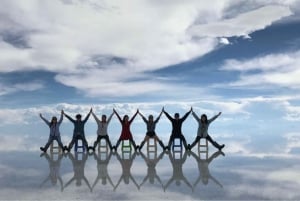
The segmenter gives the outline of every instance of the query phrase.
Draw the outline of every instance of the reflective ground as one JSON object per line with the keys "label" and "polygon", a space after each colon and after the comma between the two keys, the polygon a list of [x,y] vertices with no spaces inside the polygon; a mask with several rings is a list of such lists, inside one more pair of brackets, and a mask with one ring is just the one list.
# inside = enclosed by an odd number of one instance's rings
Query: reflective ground
{"label": "reflective ground", "polygon": [[172,152],[167,153],[160,150],[148,153],[146,148],[140,153],[133,152],[125,153],[120,150],[116,153],[96,152],[92,154],[76,153],[72,151],[67,154],[52,153],[42,154],[38,152],[1,152],[0,157],[1,164],[0,169],[0,200],[7,200],[300,200],[300,171],[299,154],[279,154],[266,156],[230,154],[226,154],[226,149],[222,153],[212,147],[205,153],[199,153],[196,147],[192,151]]}

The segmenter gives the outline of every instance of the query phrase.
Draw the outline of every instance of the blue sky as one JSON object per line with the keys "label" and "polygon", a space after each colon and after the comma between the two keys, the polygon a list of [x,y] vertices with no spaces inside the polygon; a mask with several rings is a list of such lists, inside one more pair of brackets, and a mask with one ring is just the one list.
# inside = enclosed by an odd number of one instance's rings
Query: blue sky
{"label": "blue sky", "polygon": [[[159,1],[131,0],[130,4],[121,0],[98,1],[94,0],[47,0],[43,1],[33,0],[26,1],[2,0],[0,11],[0,125],[4,139],[1,145],[5,150],[9,144],[17,144],[9,148],[26,147],[31,144],[34,150],[47,139],[47,129],[37,114],[42,113],[48,118],[59,113],[62,108],[72,115],[79,113],[86,114],[91,106],[98,115],[109,114],[114,107],[122,114],[133,114],[138,107],[146,116],[151,113],[157,115],[163,105],[171,114],[179,111],[182,115],[192,106],[197,114],[206,113],[211,116],[222,110],[223,113],[211,129],[217,140],[233,146],[226,147],[228,152],[252,153],[262,150],[266,152],[272,149],[264,146],[264,140],[270,140],[289,153],[299,149],[300,145],[299,125],[300,115],[299,77],[300,51],[300,0],[248,1],[215,1],[208,5],[206,1],[193,0],[183,1]],[[192,117],[187,120],[184,130],[190,141],[194,138],[197,126]],[[137,134],[137,141],[141,141],[145,127],[139,118],[133,128]],[[163,117],[158,128],[167,141],[169,129],[168,121]],[[88,139],[93,142],[96,123],[92,119],[87,126],[89,134]],[[62,130],[66,133],[70,133],[72,128],[68,121],[64,121]],[[114,118],[111,132],[117,133],[119,128],[118,122]],[[62,136],[66,144],[70,139],[70,135]],[[258,140],[252,135],[259,135],[263,141]]]}

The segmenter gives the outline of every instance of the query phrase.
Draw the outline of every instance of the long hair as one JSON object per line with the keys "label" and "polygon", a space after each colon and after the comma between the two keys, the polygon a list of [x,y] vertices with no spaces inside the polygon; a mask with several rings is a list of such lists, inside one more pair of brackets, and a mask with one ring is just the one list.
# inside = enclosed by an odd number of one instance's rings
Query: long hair
{"label": "long hair", "polygon": [[57,122],[57,117],[55,116],[53,116],[50,123],[50,127],[54,124],[54,120],[56,124]]}
{"label": "long hair", "polygon": [[[201,117],[201,121],[202,123],[206,123],[207,124],[208,123],[207,116],[206,114],[202,114]],[[203,122],[202,118],[205,118]]]}

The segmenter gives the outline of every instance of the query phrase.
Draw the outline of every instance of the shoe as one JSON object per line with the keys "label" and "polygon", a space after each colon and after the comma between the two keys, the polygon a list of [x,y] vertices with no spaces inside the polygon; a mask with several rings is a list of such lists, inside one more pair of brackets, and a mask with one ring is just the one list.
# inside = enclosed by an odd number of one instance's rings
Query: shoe
{"label": "shoe", "polygon": [[88,146],[88,151],[89,153],[91,149],[93,153],[95,150],[95,148],[90,146],[89,148]]}
{"label": "shoe", "polygon": [[139,150],[139,146],[138,144],[135,148],[136,151]]}
{"label": "shoe", "polygon": [[225,146],[223,143],[221,146],[220,145],[218,149],[221,151]]}
{"label": "shoe", "polygon": [[187,146],[187,150],[191,151],[189,150],[191,150],[191,145],[189,143]]}
{"label": "shoe", "polygon": [[45,148],[44,147],[40,147],[40,150],[44,152],[46,152]]}
{"label": "shoe", "polygon": [[113,146],[112,149],[114,151],[116,151],[116,146]]}

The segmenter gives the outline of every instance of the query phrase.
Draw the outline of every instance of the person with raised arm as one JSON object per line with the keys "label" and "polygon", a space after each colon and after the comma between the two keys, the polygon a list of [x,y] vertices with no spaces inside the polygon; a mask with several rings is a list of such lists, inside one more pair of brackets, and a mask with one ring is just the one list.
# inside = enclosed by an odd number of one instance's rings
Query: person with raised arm
{"label": "person with raised arm", "polygon": [[202,114],[200,118],[196,115],[196,114],[192,109],[192,114],[198,123],[198,128],[197,135],[194,141],[191,145],[188,145],[188,149],[191,150],[201,138],[205,138],[215,147],[220,150],[222,150],[223,149],[225,145],[224,144],[220,145],[215,141],[212,139],[208,133],[208,128],[210,124],[211,123],[221,115],[222,113],[220,112],[216,115],[209,119],[207,119],[207,115],[206,114]]}
{"label": "person with raised arm", "polygon": [[103,114],[100,121],[96,115],[95,115],[93,111],[92,110],[92,114],[94,118],[97,123],[98,127],[97,132],[97,138],[95,142],[94,143],[93,147],[89,147],[90,150],[91,148],[94,152],[98,142],[99,144],[101,139],[105,139],[110,149],[111,150],[112,150],[112,146],[108,135],[107,129],[111,119],[114,114],[114,111],[107,119],[106,115]]}
{"label": "person with raised arm", "polygon": [[138,146],[136,146],[135,141],[133,139],[132,134],[130,130],[131,123],[132,123],[139,111],[138,109],[135,114],[134,114],[130,120],[128,115],[124,115],[122,120],[121,118],[115,109],[113,109],[114,112],[117,116],[122,126],[121,134],[116,144],[113,148],[116,151],[119,145],[122,140],[129,140],[133,145],[136,151],[138,148]]}
{"label": "person with raised arm", "polygon": [[185,120],[191,112],[193,110],[188,111],[181,119],[179,113],[175,113],[173,119],[164,109],[163,107],[163,112],[170,121],[171,121],[172,125],[172,131],[171,135],[169,139],[168,146],[164,148],[170,150],[171,144],[172,144],[174,139],[177,138],[179,138],[183,142],[185,149],[187,149],[187,145],[186,140],[183,134],[182,133],[182,125]]}
{"label": "person with raised arm", "polygon": [[86,139],[85,136],[84,128],[85,124],[89,118],[90,115],[92,111],[92,107],[86,117],[85,117],[83,121],[81,118],[82,117],[81,114],[78,114],[74,117],[76,117],[76,120],[73,119],[68,115],[64,113],[65,117],[69,119],[74,125],[73,136],[71,142],[70,142],[68,147],[65,147],[66,150],[69,151],[71,150],[75,142],[79,139],[81,139],[83,143],[84,147],[85,145],[86,150],[88,150],[88,144]]}
{"label": "person with raised arm", "polygon": [[163,150],[164,149],[165,149],[163,142],[160,140],[156,134],[155,129],[156,125],[158,122],[161,116],[163,111],[162,110],[158,117],[154,120],[153,115],[149,115],[148,117],[148,121],[139,111],[139,115],[141,116],[147,127],[147,130],[146,135],[144,139],[141,143],[139,147],[139,150],[141,150],[145,143],[147,141],[151,138],[153,138],[158,141]]}
{"label": "person with raised arm", "polygon": [[59,146],[64,150],[64,147],[61,141],[60,131],[59,129],[61,124],[63,120],[63,116],[64,112],[62,109],[61,112],[60,118],[57,122],[57,117],[55,116],[52,117],[51,122],[50,122],[41,115],[43,114],[40,114],[40,118],[48,125],[50,129],[50,133],[49,136],[48,141],[44,147],[40,147],[40,150],[44,152],[46,152],[48,148],[55,139],[57,141]]}

